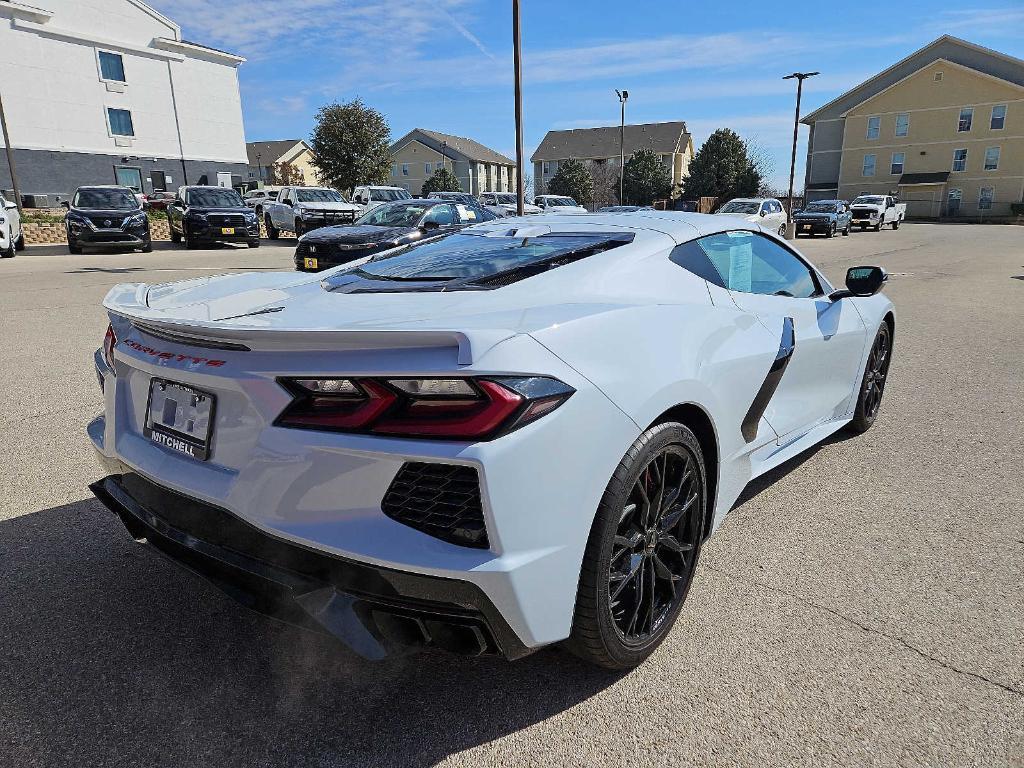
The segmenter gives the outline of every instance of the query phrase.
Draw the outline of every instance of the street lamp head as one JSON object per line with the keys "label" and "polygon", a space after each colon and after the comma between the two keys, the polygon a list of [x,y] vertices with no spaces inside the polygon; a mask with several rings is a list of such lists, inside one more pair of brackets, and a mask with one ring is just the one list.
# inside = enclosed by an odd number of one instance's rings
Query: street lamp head
{"label": "street lamp head", "polygon": [[816,71],[814,72],[803,73],[799,72],[795,72],[789,75],[783,77],[782,79],[797,79],[801,80],[818,75],[821,73]]}
{"label": "street lamp head", "polygon": [[619,91],[618,89],[614,89],[620,101],[621,102],[625,102],[628,98],[629,95],[627,90]]}

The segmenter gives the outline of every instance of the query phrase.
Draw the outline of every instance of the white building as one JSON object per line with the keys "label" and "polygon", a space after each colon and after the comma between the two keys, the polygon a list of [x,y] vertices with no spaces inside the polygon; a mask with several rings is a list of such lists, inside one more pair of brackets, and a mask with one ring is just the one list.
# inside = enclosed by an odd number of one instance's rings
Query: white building
{"label": "white building", "polygon": [[[32,5],[11,0],[0,0],[0,89],[22,194],[51,194],[51,206],[83,184],[125,184],[145,192],[176,189],[181,184],[233,185],[246,177],[246,153],[237,70],[244,58],[183,40],[179,26],[140,0],[31,0]],[[0,190],[13,188],[6,158],[0,152]]]}

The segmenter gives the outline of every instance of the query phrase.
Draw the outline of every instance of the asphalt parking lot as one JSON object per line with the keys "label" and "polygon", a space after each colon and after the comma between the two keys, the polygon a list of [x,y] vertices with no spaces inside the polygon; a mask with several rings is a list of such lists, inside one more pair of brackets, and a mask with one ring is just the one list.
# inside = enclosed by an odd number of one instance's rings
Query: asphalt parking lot
{"label": "asphalt parking lot", "polygon": [[101,406],[91,359],[107,324],[99,302],[112,284],[129,281],[159,282],[227,271],[289,269],[293,243],[189,252],[165,246],[150,254],[67,254],[64,248],[39,246],[0,263],[0,421],[3,491],[0,495],[0,766],[150,766],[613,765],[899,766],[1024,765],[1024,416],[1024,228],[909,224],[898,230],[798,243],[839,285],[849,265],[879,263],[893,275],[887,290],[897,306],[895,357],[877,426],[856,439],[839,436],[755,482],[704,550],[692,592],[674,633],[646,664],[626,676],[592,670],[556,648],[514,663],[427,653],[374,665],[354,658],[329,641],[249,613],[203,582],[136,544],[85,487],[100,475],[83,427]]}

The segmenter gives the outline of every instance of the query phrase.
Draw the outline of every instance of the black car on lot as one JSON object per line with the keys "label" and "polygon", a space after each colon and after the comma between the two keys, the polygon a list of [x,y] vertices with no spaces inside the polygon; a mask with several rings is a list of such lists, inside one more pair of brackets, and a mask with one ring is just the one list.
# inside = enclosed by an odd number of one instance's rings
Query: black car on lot
{"label": "black car on lot", "polygon": [[119,247],[148,252],[153,251],[148,217],[131,188],[119,186],[84,186],[78,188],[70,202],[63,203],[66,208],[65,223],[68,247],[71,254],[82,254],[84,247]]}
{"label": "black car on lot", "polygon": [[203,243],[228,242],[244,242],[252,249],[260,246],[259,220],[255,212],[245,204],[240,195],[234,189],[206,186],[186,186],[180,188],[177,197],[167,209],[171,241],[176,243],[184,241],[186,248],[194,248]]}
{"label": "black car on lot", "polygon": [[340,225],[324,227],[305,234],[300,239],[294,256],[296,268],[301,271],[318,271],[357,260],[381,251],[414,242],[423,238],[448,234],[471,224],[496,218],[487,211],[454,202],[432,199],[412,199],[377,206],[350,225]]}

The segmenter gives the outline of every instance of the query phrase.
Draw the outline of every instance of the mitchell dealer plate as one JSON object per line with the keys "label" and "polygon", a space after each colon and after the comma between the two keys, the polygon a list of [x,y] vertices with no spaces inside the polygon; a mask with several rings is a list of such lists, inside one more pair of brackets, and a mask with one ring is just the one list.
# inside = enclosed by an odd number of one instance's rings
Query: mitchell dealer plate
{"label": "mitchell dealer plate", "polygon": [[152,379],[150,388],[144,433],[153,442],[198,460],[205,460],[209,457],[216,396],[189,386],[160,379]]}

